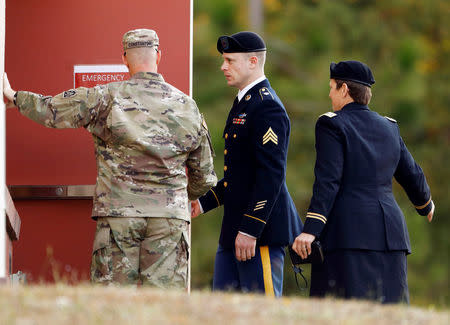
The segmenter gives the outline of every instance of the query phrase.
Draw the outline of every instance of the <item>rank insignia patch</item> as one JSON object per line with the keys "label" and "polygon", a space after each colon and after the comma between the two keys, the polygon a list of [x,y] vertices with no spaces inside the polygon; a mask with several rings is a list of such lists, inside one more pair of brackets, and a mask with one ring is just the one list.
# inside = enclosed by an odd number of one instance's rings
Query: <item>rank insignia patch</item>
{"label": "rank insignia patch", "polygon": [[240,118],[233,118],[233,122],[231,123],[236,124],[244,125],[243,124],[245,123],[246,119]]}
{"label": "rank insignia patch", "polygon": [[75,90],[68,90],[63,93],[63,98],[68,98],[73,96],[77,93],[76,92]]}
{"label": "rank insignia patch", "polygon": [[272,141],[276,146],[278,143],[278,137],[273,130],[272,130],[270,126],[269,128],[265,134],[264,133],[263,140],[263,145],[264,145],[270,141]]}
{"label": "rank insignia patch", "polygon": [[394,119],[390,117],[386,116],[384,117],[392,122],[396,123],[398,122]]}
{"label": "rank insignia patch", "polygon": [[246,101],[250,100],[251,96],[250,94],[245,96],[245,101]]}
{"label": "rank insignia patch", "polygon": [[319,117],[326,116],[330,118],[332,118],[336,116],[337,116],[337,114],[333,112],[328,112],[326,113],[325,113],[319,116]]}

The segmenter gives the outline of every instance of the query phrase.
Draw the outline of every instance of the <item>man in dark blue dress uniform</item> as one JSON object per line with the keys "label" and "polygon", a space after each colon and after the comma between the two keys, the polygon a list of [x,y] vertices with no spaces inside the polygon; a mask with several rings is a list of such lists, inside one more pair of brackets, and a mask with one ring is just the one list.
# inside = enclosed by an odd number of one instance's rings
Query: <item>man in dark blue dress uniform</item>
{"label": "man in dark blue dress uniform", "polygon": [[392,177],[402,186],[419,214],[425,216],[431,221],[434,213],[434,206],[428,184],[422,170],[416,163],[402,140],[397,123],[394,119],[381,116],[367,107],[371,97],[371,86],[375,81],[369,68],[357,60],[330,64],[330,94],[333,110],[320,116],[316,125],[316,151],[315,180],[311,202],[306,217],[304,232],[296,238],[293,248],[304,259],[311,251],[311,242],[318,237],[326,253],[324,264],[313,264],[311,279],[311,296],[335,295],[339,297],[371,299],[386,303],[409,302],[406,256],[411,251],[406,222],[392,192]]}
{"label": "man in dark blue dress uniform", "polygon": [[235,290],[264,292],[268,295],[280,296],[282,292],[284,249],[301,232],[302,224],[286,185],[286,165],[290,131],[290,122],[282,103],[264,75],[264,65],[267,47],[261,37],[251,32],[241,32],[228,36],[218,38],[217,47],[223,58],[222,70],[229,86],[236,87],[239,91],[227,119],[223,135],[225,143],[224,158],[224,177],[207,193],[192,205],[192,217],[224,204],[224,214],[214,270],[213,290]]}

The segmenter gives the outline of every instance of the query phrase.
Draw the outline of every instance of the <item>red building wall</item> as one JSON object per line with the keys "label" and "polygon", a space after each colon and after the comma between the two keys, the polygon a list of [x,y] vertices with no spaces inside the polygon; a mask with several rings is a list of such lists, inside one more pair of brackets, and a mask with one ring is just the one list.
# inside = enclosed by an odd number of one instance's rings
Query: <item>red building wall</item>
{"label": "red building wall", "polygon": [[[190,0],[168,0],[164,1],[146,0],[121,1],[101,0],[58,1],[54,0],[6,0],[6,68],[12,87],[17,90],[28,90],[49,95],[54,95],[73,87],[73,66],[79,64],[121,64],[122,47],[121,43],[122,35],[128,30],[138,28],[149,28],[157,31],[163,56],[159,70],[167,81],[185,92],[189,93],[190,67]],[[62,266],[62,272],[70,277],[77,270],[78,277],[87,278],[88,274],[95,224],[90,218],[92,203],[86,200],[73,200],[67,201],[45,200],[37,201],[14,201],[22,221],[20,240],[14,244],[14,272],[20,270],[27,273],[30,280],[51,279],[52,275],[48,268],[50,264]],[[83,129],[69,130],[47,129],[23,117],[15,110],[8,110],[7,115],[7,185],[86,185],[95,183],[96,171],[93,142],[89,133]]]}

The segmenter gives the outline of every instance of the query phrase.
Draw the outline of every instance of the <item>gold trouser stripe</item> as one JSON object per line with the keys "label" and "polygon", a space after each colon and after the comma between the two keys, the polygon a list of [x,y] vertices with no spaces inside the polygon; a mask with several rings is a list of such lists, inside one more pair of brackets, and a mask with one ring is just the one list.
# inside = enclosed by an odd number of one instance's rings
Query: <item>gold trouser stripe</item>
{"label": "gold trouser stripe", "polygon": [[263,275],[265,291],[266,296],[274,297],[274,292],[272,276],[270,259],[269,248],[268,246],[260,246],[260,252],[263,271]]}
{"label": "gold trouser stripe", "polygon": [[215,192],[214,193],[213,189],[210,189],[212,192],[217,201],[219,207],[220,205],[220,201],[219,201],[217,196]]}
{"label": "gold trouser stripe", "polygon": [[312,218],[317,219],[324,223],[325,225],[326,223],[326,221],[319,217],[308,215],[307,214],[307,218]]}
{"label": "gold trouser stripe", "polygon": [[265,224],[267,223],[265,221],[253,216],[246,214],[243,215],[257,220]]}
{"label": "gold trouser stripe", "polygon": [[431,201],[431,196],[430,198],[427,202],[427,203],[421,206],[415,206],[416,209],[422,209],[426,207],[427,205],[428,207],[428,205]]}

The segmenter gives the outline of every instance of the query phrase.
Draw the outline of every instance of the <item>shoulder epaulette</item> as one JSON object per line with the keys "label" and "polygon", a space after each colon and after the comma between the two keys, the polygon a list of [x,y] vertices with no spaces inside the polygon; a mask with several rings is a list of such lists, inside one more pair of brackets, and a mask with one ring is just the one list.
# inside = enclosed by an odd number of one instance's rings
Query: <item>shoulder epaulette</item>
{"label": "shoulder epaulette", "polygon": [[337,116],[337,114],[333,112],[329,112],[325,113],[319,116],[319,118],[323,116],[328,116],[326,117],[332,118],[336,116]]}
{"label": "shoulder epaulette", "polygon": [[398,122],[394,119],[390,117],[386,116],[384,116],[385,118],[394,123],[396,123]]}
{"label": "shoulder epaulette", "polygon": [[262,87],[259,91],[259,93],[261,97],[262,100],[267,99],[274,99],[274,97],[270,91],[267,87]]}

